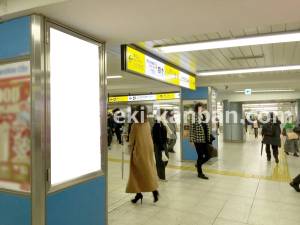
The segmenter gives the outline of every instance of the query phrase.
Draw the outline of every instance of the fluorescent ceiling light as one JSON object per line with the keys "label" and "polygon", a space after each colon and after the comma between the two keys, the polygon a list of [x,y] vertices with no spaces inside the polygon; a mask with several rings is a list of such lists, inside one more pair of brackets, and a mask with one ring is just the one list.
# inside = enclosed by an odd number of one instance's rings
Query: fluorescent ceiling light
{"label": "fluorescent ceiling light", "polygon": [[258,106],[264,106],[273,105],[277,105],[280,103],[266,103],[262,104],[245,104],[245,107]]}
{"label": "fluorescent ceiling light", "polygon": [[222,39],[210,41],[195,42],[182,44],[178,44],[165,46],[155,46],[154,48],[160,52],[165,53],[177,52],[192,51],[200,50],[215,49],[243,46],[259,45],[264,44],[278,43],[291,42],[300,41],[300,31],[292,31],[290,32],[282,32],[274,33],[259,35],[255,35],[243,37]]}
{"label": "fluorescent ceiling light", "polygon": [[197,72],[197,75],[201,76],[218,75],[234,74],[249,73],[264,72],[277,71],[292,70],[296,70],[300,69],[300,65],[291,65],[289,66],[283,66],[269,67],[251,68],[244,69],[226,70],[222,70]]}
{"label": "fluorescent ceiling light", "polygon": [[[284,89],[282,90],[262,90],[252,91],[254,90],[250,91],[253,93],[254,92],[292,92],[296,90],[288,89]],[[233,91],[236,92],[245,93],[245,91]]]}
{"label": "fluorescent ceiling light", "polygon": [[107,79],[118,78],[123,78],[123,76],[118,75],[116,76],[107,76]]}
{"label": "fluorescent ceiling light", "polygon": [[263,108],[249,108],[249,110],[261,110],[259,111],[268,110],[278,110],[278,107],[267,107]]}
{"label": "fluorescent ceiling light", "polygon": [[172,107],[174,105],[165,104],[161,104],[163,105],[152,105],[155,107]]}

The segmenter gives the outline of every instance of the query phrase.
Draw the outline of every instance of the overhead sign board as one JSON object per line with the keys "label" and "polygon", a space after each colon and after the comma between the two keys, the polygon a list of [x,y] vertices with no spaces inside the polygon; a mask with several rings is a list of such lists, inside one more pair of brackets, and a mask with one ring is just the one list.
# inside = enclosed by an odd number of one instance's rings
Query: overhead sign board
{"label": "overhead sign board", "polygon": [[251,95],[251,89],[245,89],[245,94],[247,95]]}
{"label": "overhead sign board", "polygon": [[175,68],[153,58],[141,52],[126,45],[122,46],[122,69],[129,72],[133,72],[144,76],[152,78],[171,84],[185,88],[195,90],[196,88],[195,77],[181,71]]}
{"label": "overhead sign board", "polygon": [[142,95],[130,96],[119,96],[109,97],[109,101],[110,103],[117,102],[126,102],[137,101],[160,100],[181,99],[180,98],[180,93],[161,93],[157,94]]}

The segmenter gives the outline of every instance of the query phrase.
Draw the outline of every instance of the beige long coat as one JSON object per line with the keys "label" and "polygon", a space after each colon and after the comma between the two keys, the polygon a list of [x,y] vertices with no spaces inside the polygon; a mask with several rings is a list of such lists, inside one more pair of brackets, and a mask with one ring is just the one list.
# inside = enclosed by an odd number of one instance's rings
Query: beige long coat
{"label": "beige long coat", "polygon": [[129,178],[126,189],[126,193],[131,193],[152,192],[158,188],[158,180],[157,171],[154,159],[154,151],[149,122],[143,123],[134,123],[131,128],[130,137],[130,143],[133,147],[133,151],[130,158],[130,173]]}

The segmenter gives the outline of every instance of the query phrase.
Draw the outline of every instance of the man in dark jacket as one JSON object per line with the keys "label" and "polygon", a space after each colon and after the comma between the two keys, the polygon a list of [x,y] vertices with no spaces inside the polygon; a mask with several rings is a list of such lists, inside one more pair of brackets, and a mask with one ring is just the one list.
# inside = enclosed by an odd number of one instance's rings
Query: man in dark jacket
{"label": "man in dark jacket", "polygon": [[[267,158],[269,162],[271,159],[271,155],[270,146],[272,146],[273,154],[274,157],[277,164],[279,163],[278,154],[278,148],[281,147],[281,141],[280,137],[281,131],[280,127],[281,121],[275,116],[273,112],[270,112],[268,116],[269,120],[269,122],[264,121],[262,124],[262,129],[263,143],[266,144],[266,148]],[[274,134],[271,136],[267,135],[265,130],[269,123],[272,123],[274,131]]]}
{"label": "man in dark jacket", "polygon": [[108,135],[108,148],[111,149],[111,144],[113,135],[114,127],[113,115],[109,113],[108,112],[107,119]]}
{"label": "man in dark jacket", "polygon": [[[123,125],[123,123],[115,121],[114,122],[115,127],[114,125],[116,135],[117,137],[117,141],[118,139],[119,144],[122,144],[121,133],[121,129]],[[116,118],[117,116],[120,121],[121,119],[121,113],[119,112],[120,110],[121,109],[117,108],[113,110],[114,116],[117,112]],[[124,118],[123,119],[124,121]]]}

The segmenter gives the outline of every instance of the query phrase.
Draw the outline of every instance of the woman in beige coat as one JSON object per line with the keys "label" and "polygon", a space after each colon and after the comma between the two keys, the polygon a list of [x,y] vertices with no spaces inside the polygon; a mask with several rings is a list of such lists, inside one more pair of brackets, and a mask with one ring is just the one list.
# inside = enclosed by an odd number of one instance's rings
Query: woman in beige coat
{"label": "woman in beige coat", "polygon": [[140,192],[153,192],[154,202],[158,201],[158,179],[157,172],[154,159],[153,141],[152,140],[149,122],[147,120],[147,109],[145,105],[140,105],[136,107],[135,111],[137,111],[136,118],[138,122],[133,124],[131,128],[130,139],[130,144],[133,148],[130,158],[130,173],[128,183],[126,189],[126,193],[137,193],[134,199],[133,198],[131,202],[136,203],[140,198],[142,203],[143,196]]}

